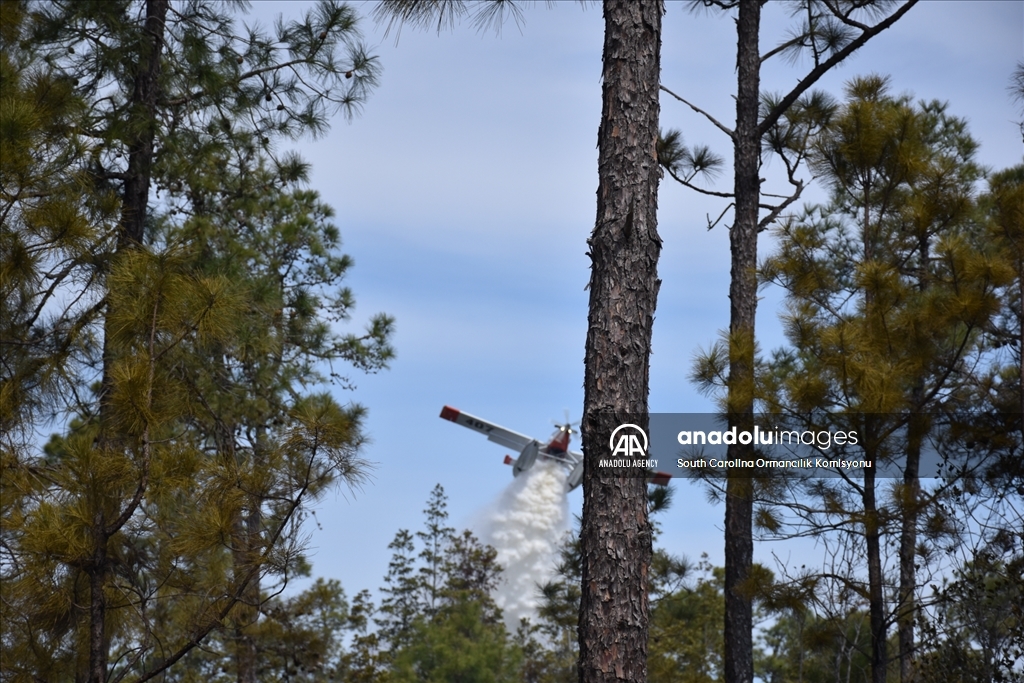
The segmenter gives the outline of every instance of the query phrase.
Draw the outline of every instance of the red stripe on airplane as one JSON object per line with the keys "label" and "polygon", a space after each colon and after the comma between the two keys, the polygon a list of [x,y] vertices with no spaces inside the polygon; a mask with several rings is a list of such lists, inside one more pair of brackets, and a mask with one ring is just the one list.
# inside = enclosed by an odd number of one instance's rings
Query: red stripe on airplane
{"label": "red stripe on airplane", "polygon": [[671,475],[667,473],[658,471],[654,473],[654,475],[649,478],[650,483],[656,485],[663,486],[667,485],[671,478]]}

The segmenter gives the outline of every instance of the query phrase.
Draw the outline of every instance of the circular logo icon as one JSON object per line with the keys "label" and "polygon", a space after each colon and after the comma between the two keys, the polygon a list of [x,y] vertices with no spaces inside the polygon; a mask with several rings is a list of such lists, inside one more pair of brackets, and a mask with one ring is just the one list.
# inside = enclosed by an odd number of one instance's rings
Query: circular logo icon
{"label": "circular logo icon", "polygon": [[[612,432],[609,441],[609,447],[613,454],[625,454],[629,456],[638,456],[643,457],[647,452],[649,443],[648,438],[643,429],[634,424],[621,424]],[[636,434],[624,433],[620,436],[618,436],[621,431],[628,428],[634,430],[642,439],[642,446]]]}

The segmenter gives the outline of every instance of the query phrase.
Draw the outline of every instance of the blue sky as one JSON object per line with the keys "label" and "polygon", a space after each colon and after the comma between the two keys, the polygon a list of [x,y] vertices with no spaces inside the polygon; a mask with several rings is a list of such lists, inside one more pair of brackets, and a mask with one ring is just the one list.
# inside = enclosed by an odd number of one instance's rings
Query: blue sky
{"label": "blue sky", "polygon": [[[526,8],[524,26],[506,25],[500,36],[478,33],[468,24],[442,35],[405,29],[398,44],[367,18],[362,27],[383,67],[382,84],[351,124],[338,117],[327,137],[295,145],[313,167],[313,185],[336,210],[346,252],[356,260],[349,281],[358,302],[354,326],[381,310],[397,317],[397,358],[388,372],[356,379],[357,391],[339,397],[369,407],[367,458],[376,463],[372,482],[357,491],[328,493],[309,528],[314,575],[340,579],[348,594],[380,586],[390,556],[387,546],[398,528],[419,528],[427,495],[437,482],[446,488],[453,525],[470,528],[508,483],[512,472],[500,462],[507,451],[437,416],[444,403],[545,439],[567,409],[574,420],[580,417],[589,269],[585,243],[594,222],[603,19],[599,8],[560,2]],[[840,97],[843,81],[869,72],[891,75],[894,91],[950,102],[950,112],[968,119],[984,165],[998,170],[1022,161],[1019,115],[1006,90],[1015,62],[1024,59],[1024,2],[962,2],[926,0],[817,86]],[[713,342],[728,320],[728,237],[722,226],[708,232],[705,218],[725,208],[669,181],[662,181],[658,224],[664,241],[660,272],[663,281],[654,333],[650,405],[654,412],[702,412],[713,408],[687,379],[695,352]],[[669,2],[664,22],[662,83],[732,125],[735,37],[731,18],[687,14],[680,3]],[[662,518],[660,544],[672,552],[722,562],[721,508],[708,505],[700,488],[679,481],[674,508]],[[722,133],[670,98],[662,97],[662,127],[680,128],[688,142],[706,142],[729,160],[732,151]],[[759,307],[759,341],[766,350],[780,345],[777,293],[768,290]],[[794,85],[809,65],[772,61],[765,70],[762,89],[780,91]],[[788,23],[781,4],[769,4],[762,33],[762,52],[784,38]],[[255,2],[252,15],[265,24],[277,14],[295,15],[302,3]],[[771,556],[813,553],[809,548],[758,546],[757,556],[771,564]],[[578,514],[582,499],[578,491],[570,497],[570,509]],[[732,185],[728,168],[718,182]],[[763,239],[760,254],[770,252],[770,241]],[[356,5],[364,16],[372,5]],[[812,187],[808,200],[822,196]]]}

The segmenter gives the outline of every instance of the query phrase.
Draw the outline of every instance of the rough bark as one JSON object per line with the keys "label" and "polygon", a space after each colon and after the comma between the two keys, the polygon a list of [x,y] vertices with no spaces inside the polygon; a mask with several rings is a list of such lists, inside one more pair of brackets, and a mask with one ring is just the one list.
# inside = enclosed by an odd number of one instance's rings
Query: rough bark
{"label": "rough bark", "polygon": [[[885,683],[887,663],[887,618],[884,594],[881,552],[881,520],[878,513],[875,486],[875,468],[864,468],[863,501],[863,521],[868,571],[868,601],[871,642],[870,662],[872,683]],[[862,237],[864,263],[870,263],[875,259],[877,238],[871,222],[871,200],[872,180],[869,173],[863,184],[863,214]],[[865,456],[878,463],[879,443],[875,421],[872,416],[865,416]],[[874,306],[875,297],[871,289],[867,289],[864,294],[864,305],[870,324],[875,315]]]}
{"label": "rough bark", "polygon": [[918,424],[920,417],[915,415],[911,417],[910,432],[910,441],[908,445],[901,497],[903,512],[901,523],[900,547],[899,551],[900,571],[899,603],[897,616],[900,676],[901,683],[911,683],[914,679],[915,641],[914,621],[917,609],[916,596],[917,580],[916,565],[917,527],[919,514],[920,486],[919,470],[922,444]]}
{"label": "rough bark", "polygon": [[147,0],[140,55],[134,79],[129,115],[130,123],[128,129],[133,134],[128,143],[128,163],[125,176],[118,248],[142,244],[154,157],[154,141],[158,123],[156,118],[164,41],[164,32],[169,0]]}
{"label": "rough bark", "polygon": [[[169,0],[147,0],[146,13],[139,42],[140,46],[126,128],[134,136],[128,140],[128,164],[122,192],[121,215],[117,240],[117,252],[142,244],[153,161],[159,81]],[[109,638],[106,632],[107,606],[105,591],[111,569],[108,553],[108,543],[124,522],[116,523],[104,514],[108,507],[97,500],[92,527],[92,557],[87,570],[90,589],[89,617],[88,676],[89,683],[104,683],[107,679]],[[100,431],[96,446],[101,450],[126,447],[110,428],[113,408],[111,404],[112,380],[111,369],[116,356],[105,333],[103,345],[103,369],[100,402]],[[141,473],[141,487],[145,487],[146,475]],[[115,501],[112,509],[119,509],[120,503]],[[111,517],[124,517],[115,511]]]}
{"label": "rough bark", "polygon": [[98,510],[94,515],[92,528],[93,538],[92,556],[88,570],[90,594],[89,615],[89,670],[88,674],[90,683],[104,683],[106,679],[109,643],[105,626],[107,607],[105,591],[109,568],[107,553],[108,536],[106,535],[104,515]]}
{"label": "rough bark", "polygon": [[[921,500],[920,466],[923,441],[928,430],[926,417],[919,412],[923,409],[924,395],[923,379],[912,388],[911,413],[908,424],[908,440],[901,497],[902,513],[899,556],[900,574],[897,621],[900,679],[902,683],[913,683],[915,676],[915,632],[917,573],[916,561],[917,531]],[[930,240],[925,232],[919,239],[918,289],[923,293],[928,289],[928,264],[930,260]]]}
{"label": "rough bark", "polygon": [[583,481],[584,503],[581,528],[582,564],[582,594],[579,625],[579,681],[645,681],[648,625],[648,574],[651,555],[651,531],[647,513],[646,481],[640,477],[605,476],[595,467],[597,459],[608,454],[607,437],[623,415],[646,430],[651,337],[658,290],[657,264],[661,246],[656,219],[658,185],[661,175],[656,152],[658,134],[661,24],[663,8],[660,0],[606,0],[603,7],[606,26],[603,56],[603,107],[598,136],[599,180],[596,226],[589,241],[592,264],[584,388],[583,446],[587,464]]}
{"label": "rough bark", "polygon": [[[905,14],[918,0],[910,0],[887,18],[861,32],[859,36],[813,69],[758,122],[761,54],[759,41],[761,0],[737,0],[737,67],[736,126],[733,132],[735,220],[730,232],[731,266],[729,383],[727,401],[730,427],[750,430],[753,421],[755,328],[757,300],[757,266],[758,206],[760,199],[760,158],[761,138],[793,104],[827,72]],[[730,472],[726,481],[725,542],[725,567],[724,680],[728,683],[752,683],[753,677],[752,596],[748,582],[753,562],[753,480]],[[729,445],[728,459],[754,459],[753,445],[737,444]]]}
{"label": "rough bark", "polygon": [[886,683],[887,652],[885,603],[884,598],[880,540],[881,534],[875,494],[875,474],[873,469],[865,467],[864,490],[863,496],[865,537],[869,584],[868,588],[869,620],[871,631],[871,650],[870,655],[872,683]]}
{"label": "rough bark", "polygon": [[[730,426],[749,431],[753,420],[754,344],[757,297],[757,255],[760,143],[758,120],[760,63],[759,43],[760,3],[755,0],[740,2],[737,23],[737,63],[738,79],[734,141],[734,175],[735,220],[730,233],[731,267],[729,384],[727,402]],[[725,518],[725,563],[724,680],[728,683],[749,683],[753,681],[752,598],[748,584],[753,560],[752,516],[753,512],[753,481],[747,476],[730,470],[726,481]],[[736,443],[728,447],[728,459],[753,460],[753,445]]]}

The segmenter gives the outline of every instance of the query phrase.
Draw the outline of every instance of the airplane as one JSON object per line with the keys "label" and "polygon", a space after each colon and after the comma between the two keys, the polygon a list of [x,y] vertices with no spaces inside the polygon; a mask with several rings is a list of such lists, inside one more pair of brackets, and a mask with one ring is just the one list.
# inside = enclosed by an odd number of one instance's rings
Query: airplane
{"label": "airplane", "polygon": [[[513,466],[513,476],[517,476],[533,467],[539,457],[554,461],[566,467],[569,471],[566,482],[567,491],[572,491],[581,484],[583,473],[583,454],[569,449],[571,436],[574,432],[570,424],[557,425],[556,430],[546,444],[527,436],[507,429],[498,425],[446,405],[442,409],[440,417],[483,434],[491,441],[520,452],[516,459],[509,455],[505,455],[504,464]],[[656,472],[651,475],[649,482],[656,485],[666,485],[672,476],[663,472]]]}

